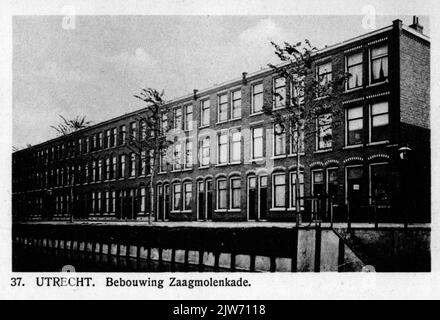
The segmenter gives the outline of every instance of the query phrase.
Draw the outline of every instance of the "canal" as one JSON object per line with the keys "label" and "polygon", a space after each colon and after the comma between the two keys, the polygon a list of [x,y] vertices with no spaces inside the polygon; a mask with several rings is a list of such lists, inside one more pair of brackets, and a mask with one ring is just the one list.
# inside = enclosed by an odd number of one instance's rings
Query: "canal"
{"label": "canal", "polygon": [[[19,243],[14,243],[13,250],[13,270],[16,272],[60,272],[65,270],[80,272],[200,272],[213,272],[214,268],[206,266],[188,265],[180,263],[161,262],[150,260],[122,257],[89,252],[82,252],[52,248],[29,247]],[[220,269],[219,271],[228,271]]]}

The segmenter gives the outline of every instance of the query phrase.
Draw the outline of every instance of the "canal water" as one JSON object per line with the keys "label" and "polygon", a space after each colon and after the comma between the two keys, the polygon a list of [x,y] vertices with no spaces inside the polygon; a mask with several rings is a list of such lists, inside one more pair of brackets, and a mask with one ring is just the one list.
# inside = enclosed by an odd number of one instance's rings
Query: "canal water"
{"label": "canal water", "polygon": [[[201,268],[196,265],[187,265],[179,263],[160,262],[151,260],[149,261],[141,259],[111,256],[96,253],[47,248],[31,247],[20,244],[14,243],[13,248],[13,272],[60,272],[65,270],[80,272],[215,272],[214,268],[205,266]],[[222,272],[228,270],[218,270]]]}

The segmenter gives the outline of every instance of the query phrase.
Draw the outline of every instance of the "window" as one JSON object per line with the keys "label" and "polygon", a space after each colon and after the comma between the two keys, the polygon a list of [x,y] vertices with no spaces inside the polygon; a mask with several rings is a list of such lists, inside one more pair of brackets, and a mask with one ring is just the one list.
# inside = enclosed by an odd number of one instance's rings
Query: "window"
{"label": "window", "polygon": [[116,209],[116,191],[113,190],[111,193],[110,210],[111,211],[109,212],[114,213]]}
{"label": "window", "polygon": [[[98,146],[98,142],[96,141],[98,141],[97,134],[94,134],[93,137],[93,151],[97,150]],[[63,149],[64,145],[63,144],[62,149],[62,153],[63,155],[64,147]]]}
{"label": "window", "polygon": [[298,150],[298,148],[300,153],[304,153],[304,127],[303,123],[299,131],[299,138],[298,135],[298,131],[295,126],[295,128],[293,134],[290,138],[290,151],[291,155],[295,154],[296,155]]}
{"label": "window", "polygon": [[173,128],[176,130],[181,130],[182,128],[182,108],[180,107],[176,108],[175,108],[173,112],[174,114],[174,119]]}
{"label": "window", "polygon": [[125,144],[126,140],[126,127],[127,126],[124,125],[120,126],[119,135],[119,145]]}
{"label": "window", "polygon": [[332,79],[332,67],[331,62],[328,62],[317,66],[317,80],[321,86],[326,86]]}
{"label": "window", "polygon": [[376,83],[385,81],[388,77],[388,49],[387,45],[382,45],[374,48],[371,48],[370,53],[370,68],[371,78],[370,83]]}
{"label": "window", "polygon": [[191,210],[192,194],[192,184],[191,182],[187,182],[183,184],[184,190],[184,210],[188,211]]}
{"label": "window", "polygon": [[227,208],[227,181],[224,179],[219,179],[217,182],[217,208],[226,210]]}
{"label": "window", "polygon": [[136,155],[135,153],[131,153],[130,156],[130,177],[134,177],[136,174]]}
{"label": "window", "polygon": [[90,178],[89,180],[90,177],[89,176],[89,165],[87,162],[84,166],[84,171],[83,182],[85,183],[89,182]]}
{"label": "window", "polygon": [[117,128],[113,128],[112,131],[111,147],[115,147],[117,142]]}
{"label": "window", "polygon": [[111,132],[109,128],[105,133],[106,133],[106,136],[104,144],[104,148],[108,148],[111,147]]}
{"label": "window", "polygon": [[[296,209],[296,172],[292,172],[290,176],[291,183],[290,192],[290,207]],[[300,198],[304,197],[304,177],[302,172],[300,172],[299,177],[299,196]],[[300,199],[300,207],[303,208],[304,204],[304,199]]]}
{"label": "window", "polygon": [[347,138],[346,136],[347,145],[355,145],[363,143],[363,110],[362,106],[347,109],[347,124],[346,122]]}
{"label": "window", "polygon": [[151,174],[153,169],[155,170],[156,168],[154,167],[156,159],[155,157],[156,155],[156,151],[150,148],[148,156],[146,159],[147,160],[149,160],[147,164],[146,162],[146,174],[149,175]]}
{"label": "window", "polygon": [[[83,153],[82,145],[82,141],[83,141],[80,137],[78,140],[78,153],[81,154]],[[52,150],[51,155],[52,157],[53,151],[53,147]]]}
{"label": "window", "polygon": [[90,137],[86,137],[85,140],[85,152],[88,153],[90,152]]}
{"label": "window", "polygon": [[200,158],[200,162],[201,166],[208,166],[210,162],[210,138],[211,137],[207,136],[202,138],[201,139],[199,147],[200,148],[199,152]]}
{"label": "window", "polygon": [[346,57],[347,73],[349,73],[349,77],[347,83],[347,88],[348,90],[356,88],[361,87],[363,83],[363,63],[362,52],[351,54]]}
{"label": "window", "polygon": [[125,176],[125,170],[126,156],[124,155],[120,155],[119,158],[119,172],[118,174],[119,178],[124,178]]}
{"label": "window", "polygon": [[108,158],[106,160],[105,170],[106,174],[106,180],[110,180],[111,171],[110,162],[110,160],[112,159]]}
{"label": "window", "polygon": [[273,90],[274,94],[273,98],[274,102],[274,109],[283,108],[286,104],[286,79],[282,77],[278,77],[273,80]]}
{"label": "window", "polygon": [[325,195],[324,194],[324,174],[323,170],[313,170],[312,173],[312,195],[317,197]]}
{"label": "window", "polygon": [[108,213],[109,211],[110,213],[110,193],[107,189],[107,191],[105,191],[105,207],[104,212]]}
{"label": "window", "polygon": [[327,186],[326,188],[328,196],[332,199],[334,204],[337,198],[338,189],[337,168],[328,168],[327,171]]}
{"label": "window", "polygon": [[373,201],[377,202],[377,201],[381,202],[389,200],[390,190],[390,176],[387,162],[382,164],[374,164],[370,165],[370,173],[371,177],[370,186],[370,190],[371,196]]}
{"label": "window", "polygon": [[193,129],[193,107],[192,105],[189,105],[185,106],[185,127],[184,129],[189,131]]}
{"label": "window", "polygon": [[98,175],[97,180],[100,181],[102,180],[103,176],[103,172],[102,168],[103,170],[102,166],[103,162],[102,159],[99,159],[98,162]]}
{"label": "window", "polygon": [[263,85],[261,82],[260,84],[256,84],[252,86],[252,97],[251,114],[262,112],[263,108]]}
{"label": "window", "polygon": [[193,145],[192,140],[186,140],[185,145],[185,168],[191,168],[193,163],[192,149]]}
{"label": "window", "polygon": [[167,164],[166,149],[164,148],[160,150],[160,172],[166,172],[167,168]]}
{"label": "window", "polygon": [[137,132],[136,128],[137,128],[136,122],[131,122],[130,125],[130,139],[132,139],[136,140],[137,138]]}
{"label": "window", "polygon": [[99,132],[98,135],[98,149],[99,149],[103,148],[104,142],[104,137],[102,132]]}
{"label": "window", "polygon": [[332,116],[331,112],[326,114],[318,115],[317,120],[317,150],[323,150],[328,149],[332,147]]}
{"label": "window", "polygon": [[173,210],[176,211],[180,211],[181,205],[181,187],[180,183],[175,183],[173,186]]}
{"label": "window", "polygon": [[361,195],[363,191],[363,166],[352,166],[350,167],[346,167],[346,200],[352,207],[356,207],[360,205],[360,201]]}
{"label": "window", "polygon": [[285,208],[286,204],[286,177],[284,173],[282,174],[274,174],[273,177],[273,204],[274,208]]}
{"label": "window", "polygon": [[256,159],[264,157],[263,156],[263,128],[253,128],[252,131],[252,159]]}
{"label": "window", "polygon": [[228,120],[228,98],[227,94],[223,94],[218,96],[218,122],[222,122]]}
{"label": "window", "polygon": [[234,178],[230,180],[231,186],[231,202],[230,200],[231,205],[231,209],[240,209],[241,205],[241,179],[239,178]]}
{"label": "window", "polygon": [[239,129],[233,129],[235,130],[231,130],[230,151],[230,158],[231,156],[230,162],[234,163],[236,162],[240,162],[241,160],[241,133]]}
{"label": "window", "polygon": [[100,213],[102,208],[101,206],[102,204],[101,196],[102,196],[100,191],[98,191],[97,194],[97,212]]}
{"label": "window", "polygon": [[117,171],[117,158],[118,157],[114,156],[112,158],[112,164],[110,172],[110,179],[114,179]]}
{"label": "window", "polygon": [[173,167],[173,170],[179,170],[181,169],[181,165],[182,149],[181,151],[182,145],[180,141],[177,142],[175,142],[174,147]]}
{"label": "window", "polygon": [[228,145],[228,133],[226,130],[218,135],[218,164],[224,164],[228,162],[228,149],[227,151]]}
{"label": "window", "polygon": [[141,187],[140,192],[140,211],[141,213],[145,213],[146,211],[146,189],[145,187]]}
{"label": "window", "polygon": [[162,113],[161,126],[162,135],[166,134],[168,131],[168,116],[165,112],[163,115]]}
{"label": "window", "polygon": [[208,100],[205,100],[201,101],[201,110],[200,114],[201,114],[200,122],[200,126],[208,126],[210,119],[209,121],[210,104],[210,100],[206,99]]}
{"label": "window", "polygon": [[388,127],[389,125],[388,102],[382,102],[380,103],[376,103],[371,105],[370,116],[371,116],[370,123],[370,141],[373,142],[385,141],[389,139]]}
{"label": "window", "polygon": [[280,124],[275,124],[274,127],[274,156],[286,155],[286,136],[285,132],[283,128]]}
{"label": "window", "polygon": [[147,159],[146,151],[144,150],[142,151],[141,152],[141,157],[140,161],[141,161],[140,171],[140,175],[146,175]]}
{"label": "window", "polygon": [[140,123],[140,137],[142,141],[146,139],[147,137],[147,124],[145,120],[141,120]]}
{"label": "window", "polygon": [[231,117],[232,119],[236,119],[241,118],[241,90],[236,90],[231,93],[232,98],[231,109],[232,107],[231,113]]}

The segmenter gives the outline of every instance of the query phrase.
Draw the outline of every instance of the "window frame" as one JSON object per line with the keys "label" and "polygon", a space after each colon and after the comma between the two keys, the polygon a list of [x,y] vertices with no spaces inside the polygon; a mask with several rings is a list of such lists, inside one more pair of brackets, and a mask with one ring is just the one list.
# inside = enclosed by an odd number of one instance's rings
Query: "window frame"
{"label": "window frame", "polygon": [[[287,104],[287,92],[288,88],[287,79],[283,77],[279,76],[273,78],[273,84],[272,88],[273,92],[273,110],[279,110],[285,108]],[[280,106],[277,106],[277,90],[281,89],[284,88],[284,96],[283,98]],[[284,79],[284,85],[280,86],[277,86],[276,83],[278,79]]]}
{"label": "window frame", "polygon": [[[178,106],[174,108],[173,109],[173,129],[176,130],[182,130],[184,121],[183,120],[183,110],[182,106]],[[180,113],[180,116],[178,116],[178,113]],[[180,122],[180,123],[178,122],[179,120]]]}
{"label": "window frame", "polygon": [[[190,181],[184,181],[182,185],[182,191],[183,195],[182,204],[182,211],[186,212],[190,212],[192,211],[193,197],[193,189],[192,182]],[[187,196],[189,193],[190,200],[189,207],[187,207]],[[188,193],[187,187],[189,186],[191,190]]]}
{"label": "window frame", "polygon": [[[193,164],[194,155],[193,154],[193,140],[190,138],[189,138],[185,140],[184,151],[184,167],[185,169],[189,169],[192,168]],[[190,159],[190,162],[188,162],[188,159]],[[187,147],[191,146],[190,147],[190,148]],[[189,153],[187,152],[190,151]]]}
{"label": "window frame", "polygon": [[[274,123],[272,128],[273,132],[273,157],[285,157],[287,154],[287,136],[285,131],[284,131],[280,134],[277,133],[275,127],[280,124],[278,124]],[[277,146],[279,142],[276,138],[281,136],[282,138],[280,139],[282,139],[284,146],[282,153],[278,154],[277,153]]]}
{"label": "window frame", "polygon": [[[229,163],[241,163],[242,156],[241,147],[242,143],[241,145],[242,136],[240,128],[233,128],[229,130],[230,139],[229,137]],[[237,161],[234,157],[234,144],[238,144],[239,146],[239,150],[238,159]],[[239,137],[238,141],[234,141],[234,133],[238,133]]]}
{"label": "window frame", "polygon": [[[349,78],[346,82],[345,87],[345,91],[349,91],[358,89],[363,87],[364,85],[364,79],[363,81],[364,75],[364,51],[362,50],[357,50],[355,51],[346,53],[345,56],[345,70],[348,74],[350,70],[350,68],[356,67],[360,65],[361,66],[361,70],[360,85],[353,87],[349,87]],[[361,62],[351,65],[349,65],[349,57],[356,55],[359,55],[360,53],[361,58]]]}
{"label": "window frame", "polygon": [[[182,184],[179,182],[176,182],[172,183],[172,211],[175,212],[180,212],[182,209]],[[176,207],[176,201],[175,203],[176,198],[176,186],[180,188],[180,190],[177,194],[180,194],[180,202],[178,207]]]}
{"label": "window frame", "polygon": [[[231,93],[231,112],[230,110],[231,115],[231,117],[230,115],[231,120],[241,119],[242,109],[242,95],[241,88],[230,91],[232,92]],[[234,108],[236,101],[240,101],[239,114],[239,116],[235,117],[234,116]],[[234,94],[238,92],[240,92],[240,98],[238,99],[234,98]]]}
{"label": "window frame", "polygon": [[[374,45],[368,48],[369,58],[369,84],[372,85],[383,83],[387,82],[389,77],[389,47],[388,43],[384,42],[380,42],[380,43]],[[385,58],[386,56],[387,62],[387,73],[386,77],[382,80],[373,80],[373,61],[376,60]],[[376,49],[381,47],[386,47],[387,49],[387,53],[373,59],[372,54],[372,49]]]}
{"label": "window frame", "polygon": [[[286,173],[284,172],[276,172],[272,174],[272,209],[287,209],[287,203],[288,199],[286,199],[286,192],[288,187],[287,182]],[[277,191],[276,187],[284,186],[284,205],[282,206],[278,206],[277,203],[277,199],[276,194],[277,196]],[[284,180],[284,184],[282,184],[276,185],[276,177],[278,176],[282,176]],[[258,179],[257,181],[257,193],[258,191]]]}
{"label": "window frame", "polygon": [[[261,81],[257,82],[256,82],[251,85],[251,106],[250,115],[256,115],[261,114],[263,113],[264,103],[264,89],[263,82]],[[262,104],[261,109],[262,110],[256,111],[255,110],[255,97],[261,95]],[[261,84],[261,92],[255,93],[255,87],[260,86]]]}
{"label": "window frame", "polygon": [[[224,165],[229,163],[229,131],[227,130],[223,130],[217,133],[217,165]],[[221,161],[221,158],[222,154],[225,155],[226,158],[224,162]],[[222,144],[221,143],[221,138],[225,136],[226,141]],[[222,147],[227,149],[222,152]]]}
{"label": "window frame", "polygon": [[[368,143],[375,143],[388,142],[390,138],[390,114],[389,101],[377,101],[375,102],[370,102],[368,106],[369,112],[369,129],[368,127],[369,135]],[[387,115],[388,117],[387,130],[387,135],[388,135],[387,139],[381,140],[374,140],[374,142],[372,138],[373,134],[373,118],[376,117],[381,116],[383,115]],[[383,104],[381,103],[386,103],[387,105],[387,112],[384,112],[373,115],[372,110],[373,112],[373,106],[379,104]]]}
{"label": "window frame", "polygon": [[[234,176],[236,177],[231,177],[229,180],[230,187],[229,194],[230,192],[229,206],[229,210],[241,210],[241,194],[242,186],[241,188],[242,183],[241,181],[241,177],[240,177]],[[238,199],[239,205],[238,207],[234,207],[234,190],[239,190],[239,195]],[[239,181],[239,186],[238,188],[234,188],[234,184],[232,183],[235,181]]]}
{"label": "window frame", "polygon": [[[228,115],[229,107],[229,99],[227,91],[222,93],[219,93],[217,96],[217,123],[221,123],[226,122],[229,120],[229,113]],[[225,109],[223,110],[225,113],[225,119],[221,119],[220,116],[222,110],[221,107],[225,105]],[[227,100],[221,104],[221,100],[223,97]]]}
{"label": "window frame", "polygon": [[[295,182],[296,170],[294,170],[289,172],[289,209],[291,210],[298,211],[296,207],[296,198],[294,184],[296,188]],[[300,197],[304,197],[305,195],[305,183],[304,170],[300,168],[300,188],[299,186],[300,192]],[[305,207],[305,203],[304,199],[300,199],[300,207],[299,211],[303,211]]]}
{"label": "window frame", "polygon": [[[257,160],[264,159],[265,155],[264,141],[265,129],[262,125],[261,127],[252,127],[251,130],[251,160]],[[255,130],[258,130],[256,129],[260,129],[262,130],[261,139],[261,145],[262,155],[259,157],[255,157]]]}
{"label": "window frame", "polygon": [[[211,153],[211,137],[208,135],[203,136],[199,137],[199,167],[209,167],[210,163]],[[205,159],[203,151],[204,149],[208,149],[207,164],[205,164],[204,159]],[[204,146],[204,142],[205,140],[208,141],[207,146]]]}
{"label": "window frame", "polygon": [[[329,129],[331,135],[333,135],[333,125],[332,127],[333,121],[333,114],[331,113],[324,113],[326,114],[321,114],[316,117],[316,124],[315,122],[316,128],[316,142],[315,149],[316,151],[331,150],[333,147],[333,139],[329,141],[329,146],[327,146],[328,141],[324,141],[323,136],[321,136],[321,128],[328,127],[327,129],[323,130],[323,132],[325,132]],[[330,117],[330,123],[328,124],[323,124],[325,125],[320,124],[320,118],[324,116],[328,116],[329,115]],[[322,139],[322,142],[327,144],[325,146],[321,148],[320,143]]]}
{"label": "window frame", "polygon": [[[210,109],[211,107],[210,98],[205,98],[200,101],[200,122],[199,126],[200,128],[204,127],[208,127],[210,124]],[[205,112],[207,112],[207,119],[205,119]],[[205,122],[204,120],[206,120],[206,124]]]}
{"label": "window frame", "polygon": [[[194,126],[193,126],[194,108],[192,104],[187,104],[183,107],[184,111],[184,130],[187,131],[192,131]],[[188,112],[189,108],[191,108],[191,112]],[[188,120],[189,116],[190,114],[190,120]]]}
{"label": "window frame", "polygon": [[[216,202],[216,210],[219,211],[227,211],[228,207],[228,190],[227,179],[224,177],[220,177],[222,178],[217,178],[216,183],[216,193],[217,197]],[[225,200],[226,202],[224,208],[222,207],[220,207],[220,196],[221,192],[225,192]],[[220,188],[219,186],[221,181],[225,183],[225,187],[221,189]]]}
{"label": "window frame", "polygon": [[[360,146],[364,144],[365,143],[364,134],[364,106],[362,105],[355,105],[357,106],[352,106],[345,108],[345,146]],[[350,130],[349,125],[350,121],[354,121],[361,119],[362,127],[361,143],[351,144],[349,142],[349,136]],[[362,116],[357,118],[349,119],[349,110],[351,109],[355,109],[358,108],[362,111]]]}

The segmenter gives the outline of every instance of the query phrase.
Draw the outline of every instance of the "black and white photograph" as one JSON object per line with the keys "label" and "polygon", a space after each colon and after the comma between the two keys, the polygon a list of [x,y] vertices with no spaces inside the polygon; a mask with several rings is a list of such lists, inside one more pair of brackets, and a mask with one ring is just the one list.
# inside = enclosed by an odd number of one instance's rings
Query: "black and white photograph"
{"label": "black and white photograph", "polygon": [[[157,289],[163,285],[158,277],[166,277],[168,287],[238,287],[247,291],[257,287],[251,279],[269,277],[288,286],[290,275],[298,278],[340,275],[369,274],[379,277],[394,273],[403,279],[431,274],[435,269],[431,229],[436,207],[431,176],[436,150],[432,148],[431,128],[436,124],[431,109],[431,59],[431,39],[435,17],[429,13],[429,4],[410,3],[399,11],[395,6],[357,1],[349,15],[342,8],[301,10],[286,1],[275,1],[273,10],[259,2],[260,9],[247,13],[253,2],[241,3],[235,12],[229,2],[227,8],[210,12],[207,3],[189,14],[188,10],[164,12],[164,8],[125,11],[101,4],[86,10],[72,1],[41,8],[39,15],[20,7],[23,13],[10,15],[10,80],[10,143],[4,149],[3,167],[10,167],[3,219],[10,235],[1,239],[10,248],[8,261],[0,260],[11,276],[11,285],[59,286],[55,280],[42,279],[41,274],[76,275],[77,287],[92,286],[138,286],[138,276]],[[108,277],[103,285],[93,278],[79,277],[89,274]],[[188,1],[187,5],[196,8],[199,1]]]}

